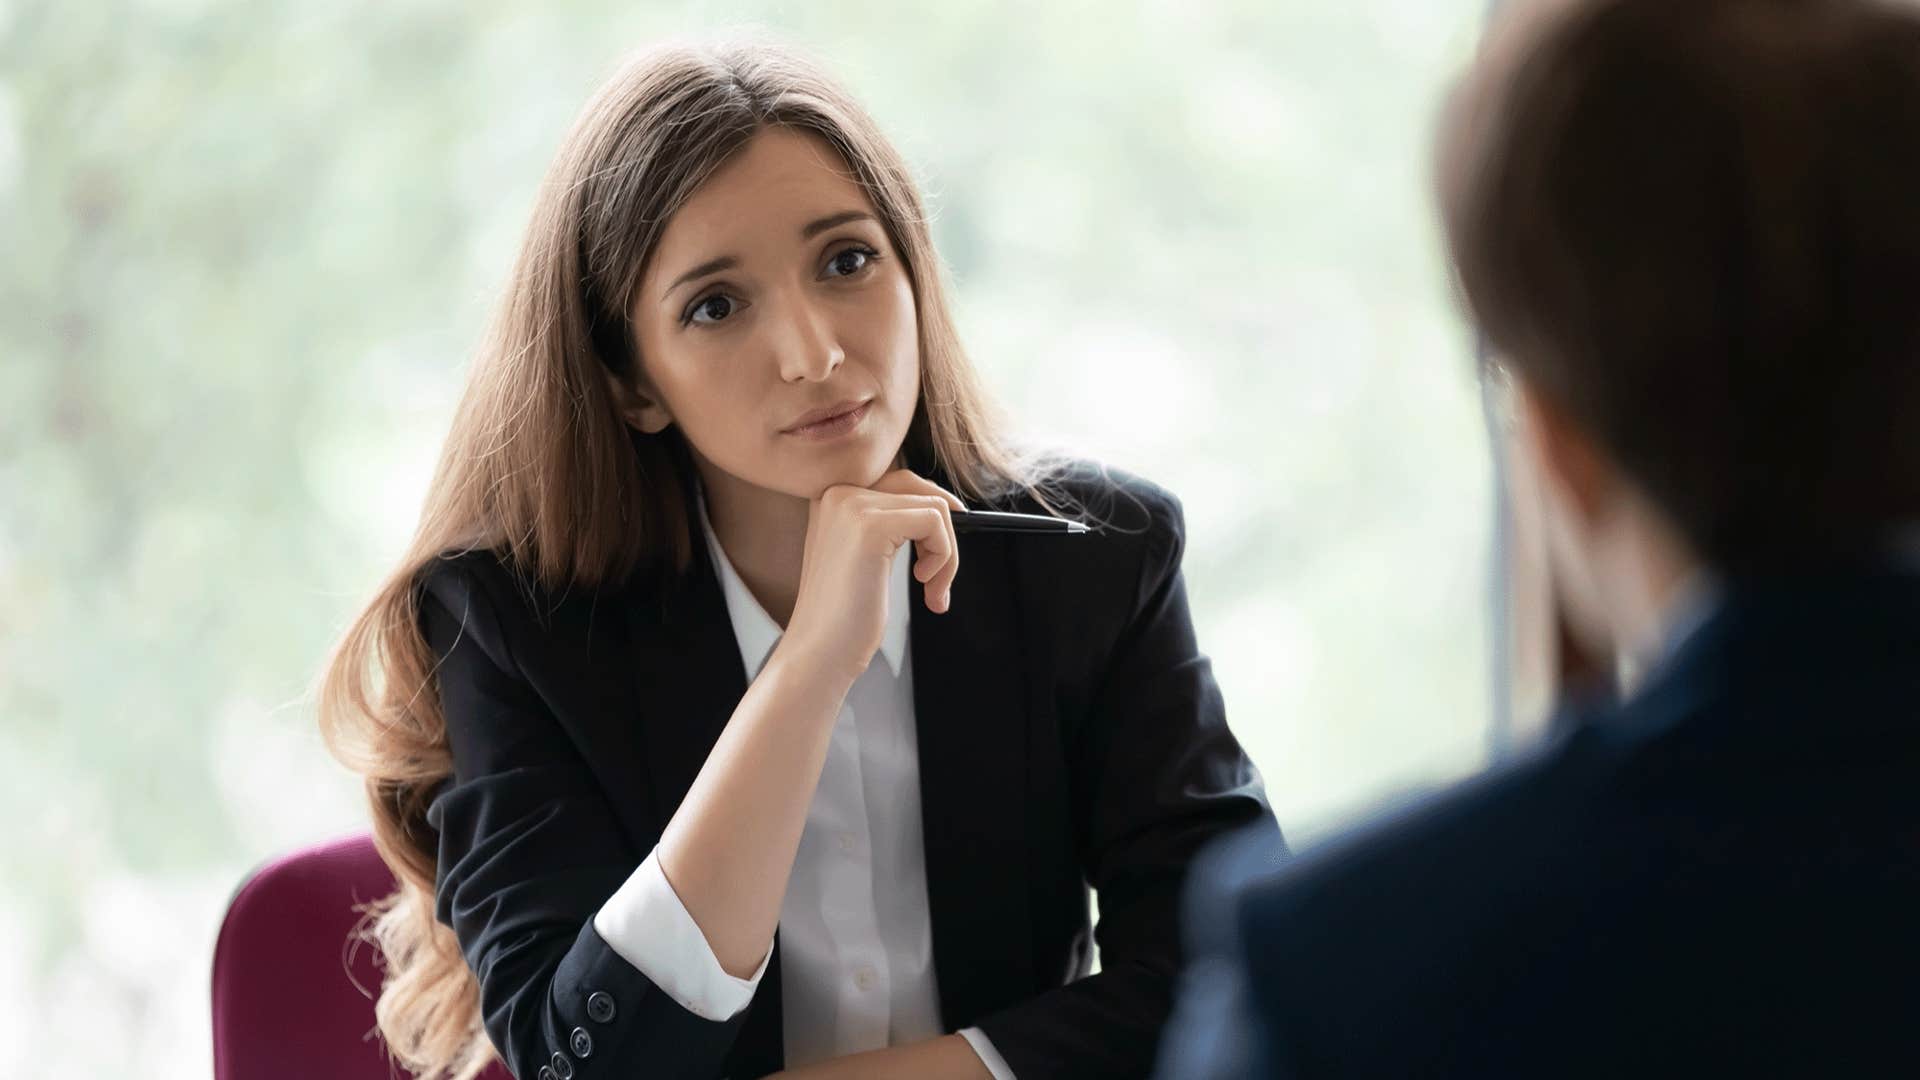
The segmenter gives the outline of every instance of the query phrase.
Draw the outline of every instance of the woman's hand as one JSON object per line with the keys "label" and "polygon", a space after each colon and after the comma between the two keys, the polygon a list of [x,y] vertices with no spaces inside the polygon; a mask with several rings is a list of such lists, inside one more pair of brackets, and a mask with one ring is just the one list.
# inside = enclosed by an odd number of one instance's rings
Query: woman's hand
{"label": "woman's hand", "polygon": [[924,586],[928,609],[939,613],[949,609],[951,586],[960,565],[951,514],[966,508],[955,495],[905,469],[888,473],[870,489],[836,484],[811,503],[800,584],[794,610],[781,645],[806,658],[807,667],[853,680],[864,671],[881,642],[888,613],[888,578],[896,553],[903,544],[914,544],[917,554],[912,573]]}

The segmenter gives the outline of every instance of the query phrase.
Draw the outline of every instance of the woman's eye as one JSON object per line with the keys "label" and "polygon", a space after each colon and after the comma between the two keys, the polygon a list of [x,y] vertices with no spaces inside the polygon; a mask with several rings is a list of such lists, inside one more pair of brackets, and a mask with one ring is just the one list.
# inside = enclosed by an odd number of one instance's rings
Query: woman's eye
{"label": "woman's eye", "polygon": [[723,294],[716,294],[696,302],[688,312],[687,322],[710,325],[724,320],[734,312],[737,303]]}
{"label": "woman's eye", "polygon": [[874,252],[861,248],[849,248],[835,255],[828,263],[829,276],[850,276],[865,268],[875,256]]}

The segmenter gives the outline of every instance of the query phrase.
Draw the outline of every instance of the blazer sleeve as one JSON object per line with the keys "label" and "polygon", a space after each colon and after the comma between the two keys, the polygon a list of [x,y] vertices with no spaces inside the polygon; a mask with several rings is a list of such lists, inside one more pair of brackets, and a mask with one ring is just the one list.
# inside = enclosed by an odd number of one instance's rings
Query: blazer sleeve
{"label": "blazer sleeve", "polygon": [[466,961],[479,982],[482,1022],[494,1046],[518,1080],[639,1076],[715,1078],[745,1015],[713,1022],[688,1011],[613,950],[594,928],[593,915],[639,866],[641,858],[620,828],[609,802],[570,738],[515,665],[512,635],[477,572],[457,562],[442,561],[426,577],[420,595],[421,626],[438,661],[437,682],[454,769],[429,806],[428,821],[438,834],[436,917],[453,930]]}
{"label": "blazer sleeve", "polygon": [[1255,997],[1241,910],[1249,884],[1275,876],[1287,861],[1287,852],[1274,835],[1255,825],[1209,848],[1196,864],[1187,887],[1184,914],[1185,965],[1181,974],[1178,1000],[1159,1050],[1159,1066],[1154,1075],[1162,1080],[1252,1080],[1296,1075],[1275,1055],[1266,1020]]}
{"label": "blazer sleeve", "polygon": [[978,1023],[1021,1080],[1074,1076],[1145,1076],[1153,1066],[1158,1040],[1172,1007],[1174,981],[1181,962],[1179,908],[1187,870],[1201,847],[1249,824],[1281,841],[1257,771],[1227,727],[1221,695],[1194,635],[1181,568],[1185,522],[1173,495],[1152,487],[1140,494],[1150,513],[1130,614],[1104,666],[1085,726],[1069,742],[1067,763],[1081,868],[1098,895],[1100,915],[1095,933],[1103,970],[1000,1011]]}

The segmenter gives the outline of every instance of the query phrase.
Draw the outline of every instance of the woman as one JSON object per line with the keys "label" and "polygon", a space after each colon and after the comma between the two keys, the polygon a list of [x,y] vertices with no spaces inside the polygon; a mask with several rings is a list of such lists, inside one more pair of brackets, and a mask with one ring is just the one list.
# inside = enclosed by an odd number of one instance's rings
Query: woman
{"label": "woman", "polygon": [[[365,776],[380,848],[401,881],[375,926],[388,966],[378,1021],[398,1060],[423,1074],[471,1077],[498,1053],[522,1080],[600,1076],[900,1075],[922,1077],[1141,1075],[1150,1065],[1177,961],[1176,893],[1195,849],[1236,825],[1272,821],[1256,774],[1231,735],[1185,608],[1178,503],[1152,485],[1082,466],[1019,459],[994,426],[953,330],[922,204],[901,159],[844,91],[780,49],[658,50],[626,66],[588,105],[546,180],[497,324],[470,378],[409,554],[345,637],[323,687],[322,722],[334,750]],[[1092,536],[954,535],[953,518],[969,506],[1034,512],[1068,504],[1107,520]],[[1103,971],[1089,977],[1087,883],[1100,891]]]}

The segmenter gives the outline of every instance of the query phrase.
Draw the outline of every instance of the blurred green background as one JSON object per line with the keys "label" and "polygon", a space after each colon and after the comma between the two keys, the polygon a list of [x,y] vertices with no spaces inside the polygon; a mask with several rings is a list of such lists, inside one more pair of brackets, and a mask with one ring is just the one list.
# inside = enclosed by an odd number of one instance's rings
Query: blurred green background
{"label": "blurred green background", "polygon": [[1487,752],[1490,477],[1474,388],[1426,190],[1428,134],[1446,80],[1473,48],[1478,0],[1142,0],[1124,3],[220,3],[203,0],[0,2],[0,771],[0,1075],[44,1072],[53,1047],[65,1077],[208,1076],[208,963],[225,900],[250,868],[271,854],[363,827],[357,785],[319,746],[308,692],[333,637],[404,544],[482,321],[507,270],[536,182],[575,111],[625,50],[662,36],[758,27],[810,47],[853,86],[922,172],[974,360],[1025,429],[1158,479],[1186,500],[1190,596],[1237,729],[1265,773],[1284,827],[1307,840],[1378,799],[1476,767]]}

